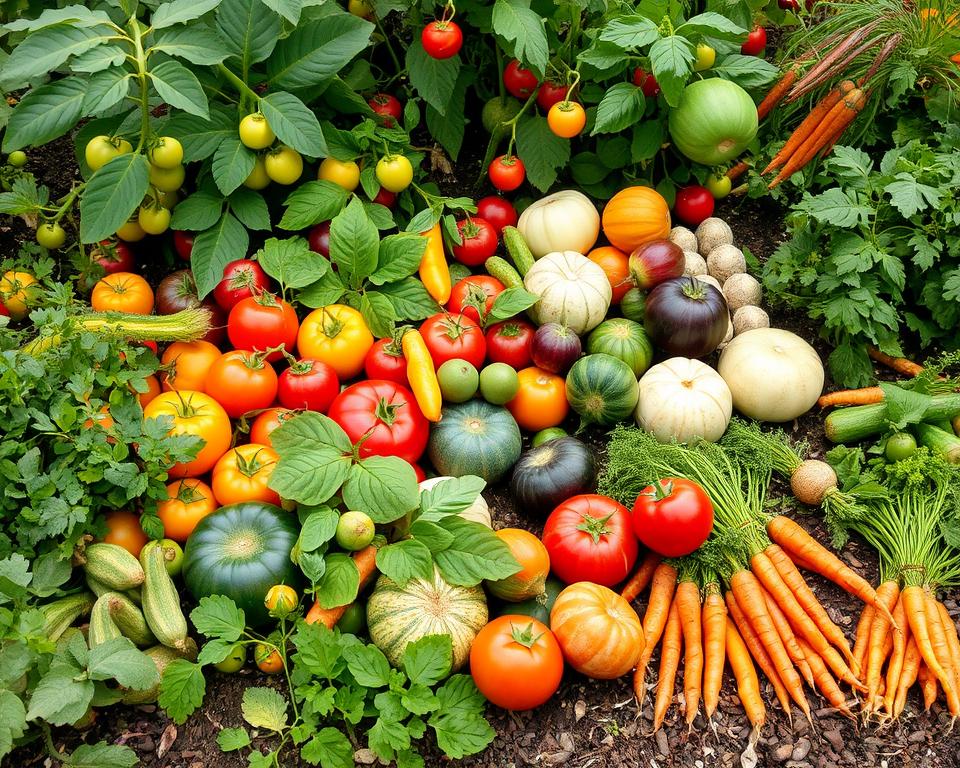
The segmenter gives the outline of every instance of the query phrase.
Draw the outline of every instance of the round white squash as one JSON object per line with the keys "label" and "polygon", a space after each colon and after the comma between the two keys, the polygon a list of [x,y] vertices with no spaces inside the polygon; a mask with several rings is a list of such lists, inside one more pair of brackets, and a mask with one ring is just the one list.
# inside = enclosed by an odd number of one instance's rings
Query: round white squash
{"label": "round white squash", "polygon": [[729,244],[725,244],[716,247],[707,254],[706,261],[709,274],[714,277],[722,284],[734,274],[746,272],[746,261],[743,252],[735,246]]}
{"label": "round white squash", "polygon": [[696,237],[698,241],[698,250],[704,257],[717,247],[724,244],[733,245],[733,234],[731,229],[725,221],[717,217],[709,217],[700,224],[696,231]]}
{"label": "round white squash", "polygon": [[728,386],[715,370],[699,360],[676,357],[654,366],[647,371],[639,381],[639,400],[635,413],[637,424],[654,435],[660,442],[687,442],[699,438],[712,442],[718,439],[725,431],[732,415],[732,399]]}
{"label": "round white squash", "polygon": [[762,288],[759,282],[752,276],[746,273],[734,273],[723,282],[723,293],[730,311],[734,311],[742,307],[749,305],[759,306],[762,298]]}
{"label": "round white squash", "polygon": [[585,254],[595,245],[600,229],[600,216],[595,206],[583,193],[573,190],[564,190],[549,195],[533,203],[520,214],[517,226],[534,256],[539,258],[556,251],[574,251]]}
{"label": "round white squash", "polygon": [[[478,495],[471,505],[457,514],[461,518],[482,524],[486,527],[492,529],[492,519],[489,507],[482,495]],[[442,481],[455,478],[440,476],[427,479],[419,483],[419,490],[422,491],[430,489]]]}
{"label": "round white squash", "polygon": [[700,276],[708,274],[706,261],[700,254],[694,251],[684,251],[684,276]]}
{"label": "round white squash", "polygon": [[697,238],[693,231],[683,226],[675,226],[670,231],[668,239],[680,247],[683,251],[692,251],[697,252],[699,246]]}
{"label": "round white squash", "polygon": [[573,251],[552,252],[537,261],[524,278],[524,288],[540,298],[532,309],[539,323],[556,322],[567,326],[580,335],[596,327],[604,318],[609,308],[612,296],[611,285],[602,268],[578,252]]}
{"label": "round white squash", "polygon": [[773,328],[759,328],[739,333],[721,354],[717,370],[729,387],[735,408],[747,417],[763,421],[778,422],[790,421],[807,412],[816,402],[822,391],[824,380],[824,369],[817,352],[805,341],[789,331]]}

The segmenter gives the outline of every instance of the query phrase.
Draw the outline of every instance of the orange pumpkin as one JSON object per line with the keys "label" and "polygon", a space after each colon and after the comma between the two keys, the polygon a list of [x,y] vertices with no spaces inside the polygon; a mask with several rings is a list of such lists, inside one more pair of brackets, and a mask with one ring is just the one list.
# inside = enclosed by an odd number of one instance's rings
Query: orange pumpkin
{"label": "orange pumpkin", "polygon": [[576,671],[595,679],[616,679],[627,673],[636,665],[645,646],[645,638],[639,617],[627,601],[609,588],[590,582],[578,582],[567,587],[558,595],[550,616],[550,626],[560,645],[565,659]]}
{"label": "orange pumpkin", "polygon": [[605,235],[609,242],[618,249],[626,253],[631,253],[638,247],[653,240],[666,239],[670,233],[671,225],[669,206],[663,197],[654,189],[640,186],[633,186],[622,190],[613,196],[605,206],[602,216],[602,227]]}
{"label": "orange pumpkin", "polygon": [[550,561],[547,549],[537,536],[525,530],[514,528],[506,528],[496,531],[495,535],[508,546],[513,556],[521,566],[520,571],[508,577],[495,581],[488,581],[486,585],[490,593],[499,598],[511,602],[519,602],[543,594],[546,579],[549,573]]}
{"label": "orange pumpkin", "polygon": [[612,287],[612,304],[618,305],[625,294],[633,286],[629,271],[629,256],[618,249],[611,246],[604,246],[592,250],[587,254],[588,258],[602,268]]}

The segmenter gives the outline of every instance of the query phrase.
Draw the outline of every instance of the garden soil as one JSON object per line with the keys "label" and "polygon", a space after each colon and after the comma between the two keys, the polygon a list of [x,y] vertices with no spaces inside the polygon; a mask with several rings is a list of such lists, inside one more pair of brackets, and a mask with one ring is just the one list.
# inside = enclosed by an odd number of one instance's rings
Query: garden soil
{"label": "garden soil", "polygon": [[[834,711],[816,694],[809,694],[813,710],[810,723],[797,713],[791,723],[776,704],[770,684],[762,686],[768,721],[754,745],[731,675],[726,673],[719,709],[711,724],[699,716],[689,731],[676,699],[660,732],[651,735],[653,696],[648,695],[640,711],[633,697],[629,677],[614,681],[593,681],[568,672],[558,693],[544,706],[532,712],[513,713],[491,708],[487,716],[498,735],[486,752],[458,763],[466,768],[517,768],[528,766],[583,768],[711,768],[783,766],[787,768],[955,768],[960,766],[960,729],[951,729],[951,720],[940,700],[926,713],[915,686],[900,722],[884,727],[849,720]],[[144,768],[236,768],[247,764],[244,756],[220,753],[215,740],[220,728],[241,726],[240,703],[245,687],[264,684],[264,676],[249,669],[231,676],[209,671],[205,705],[180,727],[153,706],[114,707],[101,711],[93,728],[83,733],[61,728],[53,733],[56,747],[71,750],[80,743],[104,740],[134,748]],[[783,210],[770,202],[727,200],[716,211],[731,224],[736,244],[763,261],[782,239]],[[34,156],[28,169],[53,188],[54,196],[64,193],[70,181],[63,169],[74,167],[71,144],[60,141]],[[862,606],[832,584],[810,574],[809,580],[831,617],[851,638]],[[544,520],[517,510],[502,484],[485,491],[496,527],[523,527],[540,534]],[[821,417],[814,411],[789,427],[792,437],[810,442],[815,457],[826,450]],[[871,580],[876,581],[876,555],[859,541],[852,541],[841,554],[843,560]],[[805,317],[773,311],[772,324],[792,330],[813,343],[825,358],[827,350]],[[38,743],[23,747],[9,757],[5,764],[19,768],[55,765]],[[0,221],[2,256],[12,255],[15,240],[29,233],[21,221]],[[823,542],[829,539],[820,519],[808,511],[787,506],[786,510]],[[440,180],[446,194],[474,192],[451,176]],[[456,764],[427,746],[427,768]],[[357,765],[377,765],[377,759],[370,750],[358,749],[354,756]],[[954,620],[960,618],[957,592],[946,595],[944,602]],[[605,436],[597,431],[587,437],[602,457]],[[306,765],[288,750],[280,762],[285,767]],[[265,734],[253,742],[267,750],[271,739]],[[771,496],[782,499],[788,489],[777,487]],[[473,179],[476,163],[460,165],[471,169],[466,178]],[[645,595],[634,604],[642,616]],[[147,269],[147,277],[157,277],[156,266]],[[658,652],[649,669],[658,669]]]}

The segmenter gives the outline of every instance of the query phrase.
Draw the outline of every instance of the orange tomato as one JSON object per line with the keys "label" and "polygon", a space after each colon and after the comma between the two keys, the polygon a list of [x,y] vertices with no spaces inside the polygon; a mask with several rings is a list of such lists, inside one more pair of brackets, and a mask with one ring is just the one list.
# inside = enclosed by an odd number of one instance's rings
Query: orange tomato
{"label": "orange tomato", "polygon": [[36,300],[41,287],[34,276],[28,272],[12,270],[4,273],[0,279],[0,301],[14,320],[23,320],[29,312],[30,307]]}
{"label": "orange tomato", "polygon": [[232,440],[232,432],[229,418],[221,405],[205,393],[194,391],[164,392],[152,400],[144,410],[144,418],[155,418],[168,415],[174,419],[169,434],[191,434],[202,438],[205,442],[193,460],[175,464],[169,471],[171,478],[196,477],[209,471],[229,448]]}
{"label": "orange tomato", "polygon": [[251,443],[255,443],[272,447],[271,433],[287,420],[298,413],[298,411],[277,407],[266,410],[255,418],[250,428],[249,438]]}
{"label": "orange tomato", "polygon": [[215,511],[218,507],[214,494],[210,486],[196,478],[185,478],[166,485],[168,499],[158,503],[157,514],[164,526],[164,536],[180,543],[185,542],[196,526],[203,518]]}
{"label": "orange tomato", "polygon": [[602,268],[607,277],[612,289],[612,304],[618,304],[633,284],[630,278],[629,267],[629,256],[618,249],[611,246],[604,246],[592,250],[587,254],[588,258]]}
{"label": "orange tomato", "polygon": [[84,423],[84,428],[89,429],[93,427],[95,423],[102,429],[106,431],[110,430],[116,424],[109,411],[109,406],[105,405],[99,409],[98,413],[91,418],[86,419]]}
{"label": "orange tomato", "polygon": [[174,342],[166,348],[161,358],[161,362],[165,372],[161,374],[161,381],[164,391],[181,390],[203,391],[207,374],[213,363],[220,358],[221,352],[214,344],[201,340],[190,342]]}
{"label": "orange tomato", "polygon": [[161,391],[161,386],[157,376],[151,374],[144,378],[147,388],[145,392],[138,392],[137,396],[142,408],[145,408]]}
{"label": "orange tomato", "polygon": [[139,518],[136,514],[128,511],[114,511],[105,516],[108,533],[104,538],[105,542],[121,546],[135,557],[139,557],[140,552],[147,542],[148,538],[141,528]]}
{"label": "orange tomato", "polygon": [[258,643],[255,648],[255,660],[258,667],[261,671],[267,674],[276,674],[282,671],[284,667],[282,658],[276,649],[262,643]]}
{"label": "orange tomato", "polygon": [[506,405],[521,428],[531,431],[537,431],[559,425],[567,416],[569,405],[566,397],[565,382],[564,378],[537,367],[529,367],[518,372],[519,388],[515,397]]}
{"label": "orange tomato", "polygon": [[496,581],[485,582],[488,589],[494,596],[510,602],[518,602],[543,595],[545,582],[550,570],[550,559],[547,549],[537,536],[523,529],[505,528],[495,532],[496,537],[506,544],[515,560],[520,564],[522,570],[510,576]]}
{"label": "orange tomato", "polygon": [[225,505],[248,501],[259,501],[279,505],[281,496],[267,486],[271,474],[279,458],[276,452],[268,446],[254,443],[238,446],[226,452],[215,465],[212,474],[212,486],[215,497],[221,505]]}
{"label": "orange tomato", "polygon": [[136,274],[128,272],[118,272],[102,277],[95,286],[91,296],[91,306],[96,311],[112,311],[133,314],[150,314],[154,306],[154,294],[150,286],[144,278]]}
{"label": "orange tomato", "polygon": [[562,138],[572,138],[580,134],[586,123],[586,114],[583,106],[576,102],[563,100],[550,107],[547,117],[549,127],[554,134]]}

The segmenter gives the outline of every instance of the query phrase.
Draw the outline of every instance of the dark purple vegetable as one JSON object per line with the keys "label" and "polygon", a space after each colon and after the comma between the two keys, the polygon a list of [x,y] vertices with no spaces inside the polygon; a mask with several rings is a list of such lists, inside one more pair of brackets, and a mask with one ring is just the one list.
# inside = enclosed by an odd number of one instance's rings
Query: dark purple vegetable
{"label": "dark purple vegetable", "polygon": [[668,280],[655,287],[648,295],[645,311],[645,329],[655,345],[672,355],[696,358],[707,355],[714,351],[724,338],[729,320],[729,311],[723,295],[713,286],[688,276]]}
{"label": "dark purple vegetable", "polygon": [[558,374],[564,374],[580,356],[582,348],[580,337],[571,329],[558,323],[547,323],[537,329],[532,342],[531,351],[532,360],[537,367]]}
{"label": "dark purple vegetable", "polygon": [[195,280],[190,269],[184,269],[173,272],[162,280],[157,287],[155,299],[156,314],[165,315],[202,306],[211,312],[211,329],[203,339],[218,345],[225,335],[226,313],[216,302],[209,298],[201,301],[198,296]]}
{"label": "dark purple vegetable", "polygon": [[514,468],[510,490],[520,509],[537,513],[549,513],[559,504],[574,495],[592,492],[595,487],[597,469],[595,457],[591,448],[575,437],[568,436],[551,440],[522,454]]}

